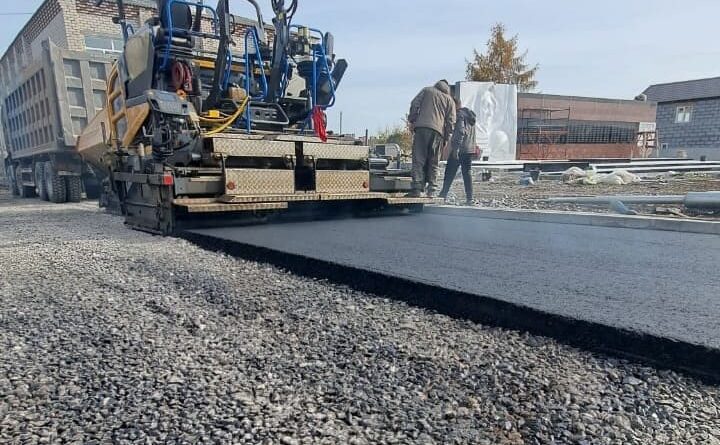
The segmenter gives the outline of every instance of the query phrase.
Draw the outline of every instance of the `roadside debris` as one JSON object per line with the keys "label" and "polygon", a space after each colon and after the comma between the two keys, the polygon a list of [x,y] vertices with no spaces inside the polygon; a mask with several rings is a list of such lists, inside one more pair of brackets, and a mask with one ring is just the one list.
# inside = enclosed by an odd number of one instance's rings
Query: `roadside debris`
{"label": "roadside debris", "polygon": [[693,216],[688,215],[682,212],[679,208],[665,207],[655,207],[655,213],[659,215],[667,215],[679,217],[684,218],[693,218]]}
{"label": "roadside debris", "polygon": [[572,167],[563,173],[562,178],[563,182],[569,184],[592,185],[602,184],[615,185],[627,185],[641,182],[641,178],[637,175],[629,172],[623,169],[619,169],[607,174],[600,174],[593,170],[583,170],[577,167]]}

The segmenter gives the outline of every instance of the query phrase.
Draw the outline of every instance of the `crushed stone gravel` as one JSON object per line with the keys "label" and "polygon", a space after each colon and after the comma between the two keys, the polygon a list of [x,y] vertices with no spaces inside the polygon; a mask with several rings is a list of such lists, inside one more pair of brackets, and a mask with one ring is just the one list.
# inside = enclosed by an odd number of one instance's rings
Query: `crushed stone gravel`
{"label": "crushed stone gravel", "polygon": [[453,319],[329,283],[299,277],[266,265],[204,251],[182,240],[150,236],[124,228],[120,219],[100,212],[90,203],[53,205],[34,200],[1,199],[0,212],[0,444],[66,443],[379,444],[720,444],[720,389],[679,375],[573,349],[551,340]]}

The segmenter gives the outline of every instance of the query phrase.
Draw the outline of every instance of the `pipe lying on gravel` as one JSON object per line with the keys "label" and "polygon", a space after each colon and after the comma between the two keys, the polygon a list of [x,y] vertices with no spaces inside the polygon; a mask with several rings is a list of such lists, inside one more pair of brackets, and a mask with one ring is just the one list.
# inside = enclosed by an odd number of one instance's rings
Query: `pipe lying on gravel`
{"label": "pipe lying on gravel", "polygon": [[546,202],[557,203],[582,204],[594,205],[611,204],[615,202],[621,202],[627,204],[681,204],[688,208],[716,209],[720,209],[720,191],[711,191],[709,192],[691,192],[686,195],[676,195],[658,196],[644,195],[630,196],[626,195],[610,196],[582,197],[556,197],[544,199]]}

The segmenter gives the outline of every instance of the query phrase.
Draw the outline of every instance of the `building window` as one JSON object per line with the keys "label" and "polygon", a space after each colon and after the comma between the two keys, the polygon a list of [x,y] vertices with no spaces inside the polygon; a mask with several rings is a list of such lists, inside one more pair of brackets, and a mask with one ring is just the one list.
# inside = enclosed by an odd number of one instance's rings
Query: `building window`
{"label": "building window", "polygon": [[89,51],[99,52],[105,54],[119,54],[123,51],[124,43],[122,38],[117,38],[97,36],[85,36],[85,48]]}
{"label": "building window", "polygon": [[676,116],[675,123],[690,123],[691,119],[693,107],[689,105],[681,106],[677,107],[676,112]]}

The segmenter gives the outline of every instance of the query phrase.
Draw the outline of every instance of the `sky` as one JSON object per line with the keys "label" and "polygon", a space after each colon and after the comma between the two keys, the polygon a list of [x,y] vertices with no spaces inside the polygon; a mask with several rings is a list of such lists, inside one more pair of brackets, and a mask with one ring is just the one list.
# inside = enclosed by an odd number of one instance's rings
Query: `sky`
{"label": "sky", "polygon": [[[466,61],[475,49],[484,50],[491,25],[503,22],[511,34],[518,34],[521,48],[528,51],[527,62],[541,66],[537,75],[539,93],[632,99],[651,84],[709,77],[720,76],[720,28],[717,23],[720,12],[720,3],[716,0],[538,0],[414,0],[299,0],[300,6],[294,22],[333,32],[335,36],[335,51],[339,57],[348,59],[350,66],[338,92],[337,104],[328,114],[330,129],[339,130],[341,112],[343,116],[343,131],[363,135],[368,128],[371,135],[390,125],[400,123],[414,95],[422,88],[444,78],[454,82],[464,79]],[[0,1],[0,47],[3,52],[29,17],[2,14],[33,11],[42,0],[25,0],[21,2]],[[246,0],[231,0],[231,10],[236,14],[253,16]],[[268,21],[273,17],[268,0],[259,0]]]}

